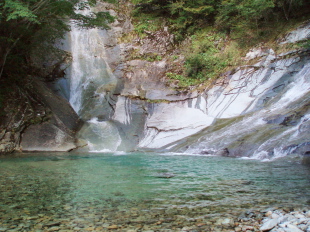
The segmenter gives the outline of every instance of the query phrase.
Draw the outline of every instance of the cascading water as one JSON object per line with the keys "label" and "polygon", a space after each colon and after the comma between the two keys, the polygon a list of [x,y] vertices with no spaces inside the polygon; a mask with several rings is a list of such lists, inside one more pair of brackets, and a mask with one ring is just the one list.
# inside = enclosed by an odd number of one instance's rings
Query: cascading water
{"label": "cascading water", "polygon": [[[72,57],[72,64],[70,76],[70,103],[75,110],[82,118],[86,119],[90,117],[87,113],[94,110],[92,107],[99,108],[105,99],[106,91],[104,91],[104,86],[111,83],[115,85],[116,81],[111,72],[105,60],[104,45],[102,40],[103,32],[98,29],[82,29],[72,24],[72,30],[70,34]],[[97,88],[101,87],[102,91]]]}
{"label": "cascading water", "polygon": [[72,64],[69,71],[70,85],[70,104],[81,118],[86,123],[79,133],[80,137],[86,141],[90,151],[115,151],[120,143],[120,137],[117,129],[113,123],[109,121],[113,111],[110,102],[114,101],[112,93],[116,86],[117,80],[112,73],[106,61],[105,49],[103,40],[105,31],[96,28],[90,29],[84,29],[77,26],[71,21],[71,30],[69,38],[70,42],[72,57]]}

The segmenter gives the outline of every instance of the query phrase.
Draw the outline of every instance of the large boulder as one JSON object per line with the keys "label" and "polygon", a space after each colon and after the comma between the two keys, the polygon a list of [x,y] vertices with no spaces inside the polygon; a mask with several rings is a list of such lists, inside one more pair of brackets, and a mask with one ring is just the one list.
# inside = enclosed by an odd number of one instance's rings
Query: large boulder
{"label": "large boulder", "polygon": [[46,86],[43,82],[37,80],[32,83],[32,88],[33,92],[39,96],[42,103],[48,110],[50,114],[46,120],[46,121],[33,124],[26,128],[22,135],[21,142],[21,151],[67,151],[75,148],[75,133],[79,128],[81,124],[79,118],[68,102],[63,98],[56,95],[48,88]]}

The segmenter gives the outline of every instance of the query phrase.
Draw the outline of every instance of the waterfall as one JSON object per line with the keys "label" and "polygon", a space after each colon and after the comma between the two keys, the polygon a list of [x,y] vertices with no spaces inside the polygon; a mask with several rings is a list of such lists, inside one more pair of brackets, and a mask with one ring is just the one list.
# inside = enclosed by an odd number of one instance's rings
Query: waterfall
{"label": "waterfall", "polygon": [[107,63],[104,42],[105,31],[96,28],[90,29],[86,29],[80,28],[71,21],[71,31],[69,35],[69,41],[72,58],[72,64],[67,75],[70,80],[70,97],[69,101],[73,108],[85,123],[78,135],[87,142],[90,151],[115,151],[120,143],[120,137],[117,128],[110,120],[113,110],[109,103],[113,100],[113,92],[117,84],[117,80],[112,73]]}
{"label": "waterfall", "polygon": [[102,91],[103,92],[98,91],[98,87],[103,86],[111,82],[115,81],[113,76],[106,62],[105,57],[104,45],[102,38],[104,32],[96,28],[92,29],[82,29],[72,24],[72,30],[70,34],[72,58],[72,64],[70,76],[70,102],[75,111],[83,118],[85,111],[88,107],[89,100],[94,103],[90,98],[95,98],[95,106],[103,102],[106,92]]}

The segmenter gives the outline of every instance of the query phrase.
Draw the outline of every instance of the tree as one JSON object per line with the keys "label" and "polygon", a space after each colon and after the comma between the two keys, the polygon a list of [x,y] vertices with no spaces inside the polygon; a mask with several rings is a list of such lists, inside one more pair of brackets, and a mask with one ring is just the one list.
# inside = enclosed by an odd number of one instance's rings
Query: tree
{"label": "tree", "polygon": [[176,32],[182,34],[186,33],[187,29],[194,25],[198,27],[208,22],[212,22],[213,20],[220,2],[216,0],[195,0],[197,1],[189,0],[169,0],[165,1],[159,0],[133,0],[133,3],[137,4],[136,6],[138,11],[146,13],[156,14],[158,16],[162,16],[169,19],[168,20],[170,23],[171,29]]}
{"label": "tree", "polygon": [[239,24],[250,26],[258,26],[258,21],[265,16],[269,9],[271,9],[275,6],[273,0],[222,0],[220,8],[216,20],[217,25],[221,27],[230,29],[237,26]]}
{"label": "tree", "polygon": [[70,30],[69,24],[67,23],[69,19],[73,19],[75,23],[82,27],[95,27],[108,28],[108,23],[112,22],[114,18],[106,12],[91,13],[87,15],[82,14],[81,11],[95,5],[97,0],[86,0],[82,1],[76,0],[3,0],[0,4],[0,80],[21,78],[33,72],[30,56],[32,52],[35,48],[39,47],[47,53],[52,52],[56,52],[54,45],[57,40],[63,38],[66,32]]}
{"label": "tree", "polygon": [[287,21],[289,19],[291,15],[294,11],[298,11],[304,4],[304,0],[277,0],[276,3],[277,6],[283,10],[283,13]]}

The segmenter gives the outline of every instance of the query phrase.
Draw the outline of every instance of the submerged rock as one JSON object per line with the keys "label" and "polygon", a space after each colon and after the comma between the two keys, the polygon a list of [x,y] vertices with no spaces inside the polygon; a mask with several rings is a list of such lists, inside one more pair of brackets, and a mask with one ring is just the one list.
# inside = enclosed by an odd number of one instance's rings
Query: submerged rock
{"label": "submerged rock", "polygon": [[310,166],[310,151],[307,151],[307,153],[306,151],[302,157],[302,164],[309,166]]}
{"label": "submerged rock", "polygon": [[230,155],[228,148],[223,148],[225,149],[217,150],[219,151],[215,152],[215,155],[220,156],[229,157],[229,153]]}
{"label": "submerged rock", "polygon": [[205,155],[209,155],[213,154],[213,152],[208,150],[202,150],[200,153],[200,154]]}
{"label": "submerged rock", "polygon": [[157,178],[171,178],[175,176],[173,173],[169,173],[167,172],[165,173],[159,173],[156,175],[154,176]]}

